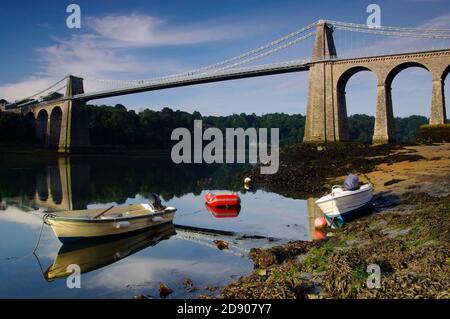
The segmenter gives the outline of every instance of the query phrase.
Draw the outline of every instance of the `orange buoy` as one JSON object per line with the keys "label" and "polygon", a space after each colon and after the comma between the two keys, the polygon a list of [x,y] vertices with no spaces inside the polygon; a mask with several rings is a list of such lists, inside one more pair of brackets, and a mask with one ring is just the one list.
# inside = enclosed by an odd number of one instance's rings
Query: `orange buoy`
{"label": "orange buoy", "polygon": [[326,218],[324,217],[317,217],[315,220],[314,224],[316,229],[320,229],[324,228],[327,224]]}
{"label": "orange buoy", "polygon": [[313,235],[313,239],[316,240],[323,240],[326,236],[326,234],[320,230],[315,230]]}

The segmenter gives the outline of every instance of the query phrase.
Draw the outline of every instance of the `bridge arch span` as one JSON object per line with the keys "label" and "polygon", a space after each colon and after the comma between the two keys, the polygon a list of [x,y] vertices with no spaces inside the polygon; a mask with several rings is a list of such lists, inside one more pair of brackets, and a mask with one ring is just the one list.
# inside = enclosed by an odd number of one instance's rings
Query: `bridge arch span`
{"label": "bridge arch span", "polygon": [[386,86],[390,88],[392,85],[392,83],[396,76],[401,72],[409,68],[417,67],[423,69],[427,71],[432,72],[430,68],[423,63],[418,62],[414,61],[410,61],[412,62],[405,62],[397,65],[390,69],[384,81]]}
{"label": "bridge arch span", "polygon": [[62,107],[57,106],[52,109],[50,117],[49,126],[49,140],[48,145],[51,147],[58,147],[60,139],[61,128],[63,112],[61,108]]}
{"label": "bridge arch span", "polygon": [[47,141],[47,133],[48,119],[49,119],[47,111],[45,109],[41,109],[37,114],[36,119],[36,127],[35,125],[36,133],[36,137],[37,143],[41,145],[45,145]]}
{"label": "bridge arch span", "polygon": [[448,65],[444,70],[441,76],[442,81],[445,81],[447,77],[447,76],[450,72],[450,65]]}
{"label": "bridge arch span", "polygon": [[32,129],[32,130],[36,131],[36,120],[35,115],[34,113],[30,111],[31,112],[26,113],[24,117],[25,121]]}
{"label": "bridge arch span", "polygon": [[349,120],[348,115],[349,117],[350,112],[347,101],[347,85],[351,78],[360,73],[365,72],[373,74],[372,78],[376,81],[372,89],[376,90],[377,81],[379,77],[375,70],[373,70],[369,67],[362,65],[358,65],[349,68],[342,72],[339,76],[336,83],[336,94],[337,112],[339,117],[342,122],[341,128],[345,134],[341,135],[344,139],[349,140],[355,139],[353,133],[350,129]]}

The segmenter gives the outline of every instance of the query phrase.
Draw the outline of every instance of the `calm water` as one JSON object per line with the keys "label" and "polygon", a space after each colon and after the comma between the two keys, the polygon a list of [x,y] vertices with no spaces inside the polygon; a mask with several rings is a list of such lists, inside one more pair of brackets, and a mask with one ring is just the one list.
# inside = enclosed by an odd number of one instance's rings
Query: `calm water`
{"label": "calm water", "polygon": [[[311,200],[295,200],[259,189],[245,190],[240,183],[233,181],[232,176],[244,167],[227,165],[200,165],[178,166],[161,160],[114,158],[67,158],[40,160],[30,157],[6,158],[0,160],[0,298],[30,297],[35,298],[129,298],[143,293],[158,299],[159,282],[163,282],[174,290],[169,298],[193,298],[203,293],[218,294],[218,289],[210,291],[206,287],[222,287],[229,282],[252,271],[252,263],[246,256],[251,247],[265,247],[278,244],[291,240],[311,240],[314,234],[310,226],[318,212]],[[164,203],[178,208],[173,225],[115,240],[63,246],[53,234],[49,226],[44,227],[37,251],[37,259],[32,253],[38,239],[42,224],[41,217],[43,210],[65,210],[80,209],[145,202],[150,191],[161,195]],[[205,191],[232,190],[239,192],[243,203],[240,211],[209,211],[205,209],[203,198]],[[83,272],[81,279],[81,289],[68,289],[63,275],[68,264],[79,264]],[[217,238],[231,243],[230,249],[220,250],[213,243]],[[188,278],[196,285],[197,291],[189,291],[182,283]]]}

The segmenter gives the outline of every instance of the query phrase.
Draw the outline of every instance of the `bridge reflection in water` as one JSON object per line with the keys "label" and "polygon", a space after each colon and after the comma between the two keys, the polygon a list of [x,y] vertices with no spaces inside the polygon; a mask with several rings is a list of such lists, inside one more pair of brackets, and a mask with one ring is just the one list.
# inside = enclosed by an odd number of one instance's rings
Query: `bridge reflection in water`
{"label": "bridge reflection in water", "polygon": [[89,184],[90,170],[89,165],[77,165],[72,167],[70,163],[70,158],[65,157],[63,158],[58,158],[57,163],[46,166],[40,169],[36,173],[36,192],[32,204],[37,208],[43,208],[52,211],[61,211],[83,209],[87,207],[87,200],[79,199],[75,200],[74,192],[77,193],[84,187]]}
{"label": "bridge reflection in water", "polygon": [[57,211],[62,211],[78,209],[85,209],[87,205],[87,201],[74,201],[73,188],[76,188],[76,191],[80,189],[83,185],[87,185],[89,181],[89,165],[77,165],[75,171],[72,171],[72,167],[70,164],[70,158],[59,158],[56,165],[49,165],[36,172],[36,193],[33,202],[34,206],[48,210]]}

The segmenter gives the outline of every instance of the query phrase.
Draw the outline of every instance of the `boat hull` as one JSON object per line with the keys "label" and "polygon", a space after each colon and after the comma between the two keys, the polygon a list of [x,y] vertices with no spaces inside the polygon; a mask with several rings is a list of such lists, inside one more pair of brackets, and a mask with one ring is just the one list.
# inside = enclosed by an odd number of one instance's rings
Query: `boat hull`
{"label": "boat hull", "polygon": [[329,226],[333,228],[340,228],[346,223],[359,217],[370,213],[373,205],[372,204],[372,200],[362,206],[350,211],[344,212],[346,213],[330,214],[324,214],[327,221],[328,225]]}
{"label": "boat hull", "polygon": [[151,214],[124,219],[109,219],[87,220],[81,220],[58,218],[49,218],[45,221],[51,226],[54,233],[62,243],[68,243],[76,241],[83,240],[105,237],[116,236],[136,232],[147,229],[170,223],[172,222],[175,212],[171,211],[172,212],[166,212]]}
{"label": "boat hull", "polygon": [[332,193],[321,198],[316,201],[316,203],[323,212],[331,216],[335,216],[352,211],[356,210],[362,207],[368,203],[373,200],[372,185],[368,185],[356,191],[344,191]]}

